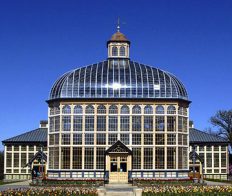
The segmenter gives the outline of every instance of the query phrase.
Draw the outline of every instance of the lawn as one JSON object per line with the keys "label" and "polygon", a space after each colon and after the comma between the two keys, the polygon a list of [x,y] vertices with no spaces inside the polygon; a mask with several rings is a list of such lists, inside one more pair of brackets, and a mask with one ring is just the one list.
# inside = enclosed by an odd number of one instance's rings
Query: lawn
{"label": "lawn", "polygon": [[0,180],[0,185],[2,185],[14,183],[19,182],[17,181],[5,182],[2,180]]}
{"label": "lawn", "polygon": [[0,181],[0,185],[3,185],[4,183],[1,179]]}

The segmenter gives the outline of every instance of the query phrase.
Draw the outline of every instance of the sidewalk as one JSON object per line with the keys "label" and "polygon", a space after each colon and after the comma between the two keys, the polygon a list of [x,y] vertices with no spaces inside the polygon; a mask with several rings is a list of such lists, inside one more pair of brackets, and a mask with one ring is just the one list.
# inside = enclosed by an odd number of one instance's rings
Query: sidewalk
{"label": "sidewalk", "polygon": [[218,186],[222,186],[225,185],[223,186],[229,185],[227,186],[232,186],[232,184],[224,182],[218,182],[208,181],[204,181],[208,184],[207,185]]}

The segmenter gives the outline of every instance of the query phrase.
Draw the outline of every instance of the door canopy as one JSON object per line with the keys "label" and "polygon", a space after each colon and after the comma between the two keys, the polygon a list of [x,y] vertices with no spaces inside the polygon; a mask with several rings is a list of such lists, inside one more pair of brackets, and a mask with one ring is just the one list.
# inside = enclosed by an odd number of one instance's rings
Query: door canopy
{"label": "door canopy", "polygon": [[48,162],[47,161],[47,156],[44,152],[43,153],[40,149],[29,161],[26,165],[25,168],[27,166],[31,166],[34,161],[35,160],[36,160],[40,163],[42,163],[42,161]]}
{"label": "door canopy", "polygon": [[107,154],[105,155],[112,154],[127,154],[132,155],[132,151],[124,144],[119,140],[117,142],[113,144],[110,148],[107,149],[105,153]]}

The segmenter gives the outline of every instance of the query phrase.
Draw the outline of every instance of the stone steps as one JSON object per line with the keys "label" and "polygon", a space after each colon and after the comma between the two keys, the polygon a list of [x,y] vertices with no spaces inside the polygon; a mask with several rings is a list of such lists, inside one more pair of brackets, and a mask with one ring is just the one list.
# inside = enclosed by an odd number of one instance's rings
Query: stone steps
{"label": "stone steps", "polygon": [[139,188],[131,185],[132,184],[107,184],[103,187],[98,188],[98,195],[101,196],[142,196],[142,189]]}

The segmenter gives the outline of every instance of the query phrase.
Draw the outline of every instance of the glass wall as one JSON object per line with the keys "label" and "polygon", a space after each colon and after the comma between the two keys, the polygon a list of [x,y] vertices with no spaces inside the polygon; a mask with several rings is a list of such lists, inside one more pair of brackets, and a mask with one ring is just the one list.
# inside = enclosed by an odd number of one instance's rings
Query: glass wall
{"label": "glass wall", "polygon": [[[148,170],[155,169],[161,170],[172,169],[184,170],[188,169],[188,108],[174,104],[162,104],[146,103],[136,104],[123,102],[125,103],[94,103],[80,104],[76,103],[62,104],[58,107],[50,107],[49,120],[49,149],[51,149],[49,158],[50,160],[49,169],[80,169],[89,170],[104,169],[104,151],[119,140],[129,147],[133,153],[132,168],[137,170],[140,169]],[[60,159],[55,156],[60,155]]]}

